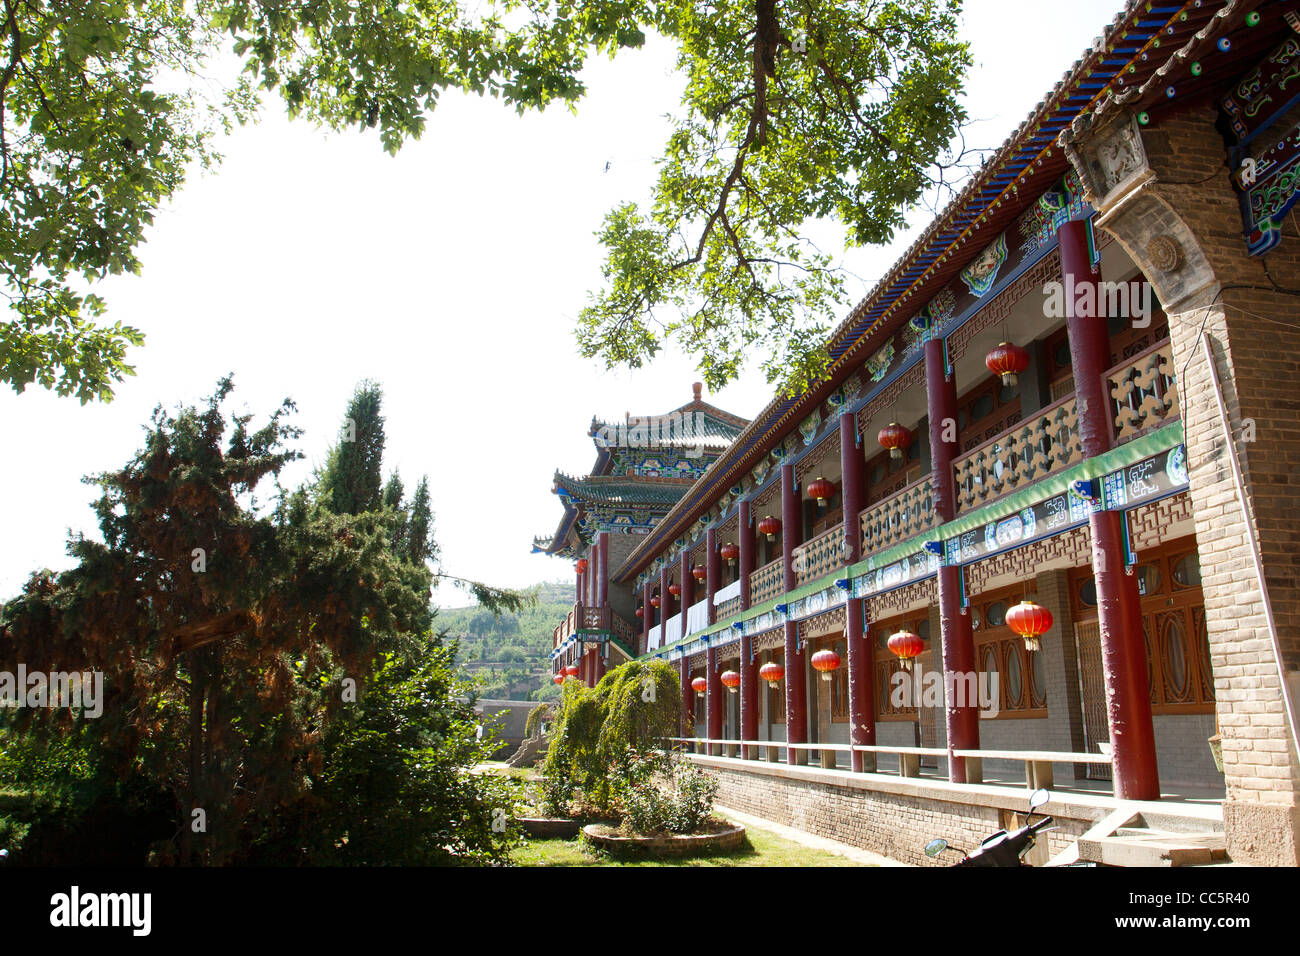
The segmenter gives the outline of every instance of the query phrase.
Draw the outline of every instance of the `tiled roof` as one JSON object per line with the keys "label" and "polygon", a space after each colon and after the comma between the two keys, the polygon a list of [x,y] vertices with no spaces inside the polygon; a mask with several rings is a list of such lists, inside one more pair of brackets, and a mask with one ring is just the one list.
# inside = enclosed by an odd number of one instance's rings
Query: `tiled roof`
{"label": "tiled roof", "polygon": [[589,503],[598,505],[631,506],[642,505],[661,506],[675,504],[692,485],[690,478],[644,478],[613,476],[580,478],[557,472],[555,478],[556,489]]}

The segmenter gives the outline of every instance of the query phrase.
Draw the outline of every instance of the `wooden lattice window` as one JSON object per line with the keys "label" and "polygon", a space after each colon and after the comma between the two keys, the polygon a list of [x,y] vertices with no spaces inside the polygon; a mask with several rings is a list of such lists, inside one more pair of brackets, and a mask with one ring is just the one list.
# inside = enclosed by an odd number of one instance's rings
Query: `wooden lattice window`
{"label": "wooden lattice window", "polygon": [[[1025,647],[1024,640],[1006,625],[1006,611],[1026,596],[1032,585],[1026,582],[971,597],[969,611],[974,634],[976,666],[981,675],[997,674],[997,717],[1020,718],[1047,717],[1046,683],[1042,650],[1031,652]],[[984,675],[979,680],[989,680]]]}
{"label": "wooden lattice window", "polygon": [[[1133,572],[1138,582],[1152,711],[1156,714],[1212,713],[1215,699],[1199,567],[1194,537],[1190,536],[1141,554]],[[1096,587],[1090,566],[1071,571],[1071,599],[1076,620],[1087,621],[1097,619]]]}
{"label": "wooden lattice window", "polygon": [[[883,721],[914,721],[918,719],[920,702],[912,694],[905,697],[901,706],[895,704],[896,675],[903,669],[899,661],[888,648],[888,640],[891,635],[901,629],[911,630],[923,639],[927,652],[931,646],[928,607],[915,612],[871,623],[869,633],[874,656],[873,673],[877,719]],[[922,666],[919,659],[913,662],[913,667]]]}

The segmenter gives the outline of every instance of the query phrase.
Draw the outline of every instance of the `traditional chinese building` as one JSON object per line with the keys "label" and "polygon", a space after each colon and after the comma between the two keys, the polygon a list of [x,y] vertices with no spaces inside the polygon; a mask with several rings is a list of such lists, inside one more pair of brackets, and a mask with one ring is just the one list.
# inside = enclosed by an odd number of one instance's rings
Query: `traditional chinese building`
{"label": "traditional chinese building", "polygon": [[[1011,806],[988,781],[1056,782],[1079,793],[1076,818],[1052,839],[1078,839],[1109,807],[1144,806],[1173,794],[1220,797],[1228,852],[1236,862],[1300,863],[1295,697],[1300,694],[1300,484],[1300,227],[1291,213],[1300,165],[1300,21],[1291,2],[1131,3],[830,337],[827,376],[798,399],[775,398],[746,425],[727,415],[727,442],[675,479],[641,478],[614,509],[593,488],[614,478],[609,447],[583,483],[556,477],[566,516],[546,551],[587,558],[576,615],[557,630],[557,665],[572,662],[575,632],[612,632],[626,654],[671,660],[683,679],[683,736],[707,739],[700,760],[722,779],[724,801],[902,855],[923,842],[912,821],[917,805],[978,833]],[[615,551],[605,544],[617,526],[636,531]],[[822,809],[805,788],[843,796]],[[636,623],[631,636],[603,621]]]}
{"label": "traditional chinese building", "polygon": [[593,419],[588,432],[596,449],[596,460],[587,477],[575,477],[557,470],[553,488],[565,510],[553,536],[534,539],[533,551],[574,559],[576,576],[574,609],[555,630],[552,660],[558,676],[571,667],[583,681],[594,685],[608,668],[637,655],[638,617],[644,614],[627,585],[611,582],[610,569],[623,563],[642,537],[649,534],[685,493],[691,489],[748,422],[702,400],[702,384],[695,383],[691,402],[662,415],[626,416],[620,424]]}

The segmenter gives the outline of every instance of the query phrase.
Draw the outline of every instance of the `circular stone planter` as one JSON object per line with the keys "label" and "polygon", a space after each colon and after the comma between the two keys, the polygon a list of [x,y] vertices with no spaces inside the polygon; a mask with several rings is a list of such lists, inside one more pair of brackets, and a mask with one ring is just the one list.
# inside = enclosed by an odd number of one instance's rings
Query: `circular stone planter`
{"label": "circular stone planter", "polygon": [[617,857],[651,856],[656,857],[682,857],[731,851],[742,847],[746,830],[741,824],[724,823],[710,824],[708,832],[692,834],[673,834],[653,836],[629,836],[606,824],[591,824],[583,828],[583,836],[596,848]]}
{"label": "circular stone planter", "polygon": [[570,818],[520,817],[518,821],[528,835],[537,839],[571,838],[577,836],[581,827],[581,821]]}

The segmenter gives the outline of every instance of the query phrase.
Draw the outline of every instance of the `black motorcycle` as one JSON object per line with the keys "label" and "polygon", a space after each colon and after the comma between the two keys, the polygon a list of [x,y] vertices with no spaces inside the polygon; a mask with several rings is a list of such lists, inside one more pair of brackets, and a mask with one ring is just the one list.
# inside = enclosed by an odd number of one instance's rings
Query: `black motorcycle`
{"label": "black motorcycle", "polygon": [[1030,797],[1030,806],[1025,825],[1009,833],[1005,830],[1000,830],[986,838],[976,850],[968,854],[958,848],[952,847],[943,839],[932,840],[925,847],[925,854],[932,858],[947,850],[962,853],[962,859],[953,866],[987,867],[1002,867],[1029,866],[1023,860],[1024,855],[1034,847],[1036,834],[1048,828],[1053,821],[1052,817],[1044,815],[1039,822],[1031,822],[1035,809],[1049,802],[1050,794],[1046,789],[1039,789]]}

